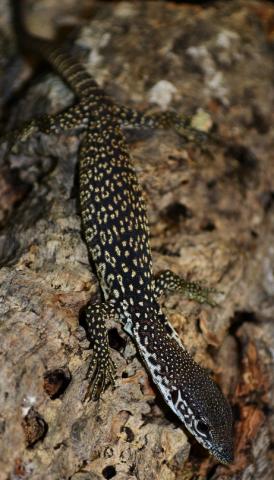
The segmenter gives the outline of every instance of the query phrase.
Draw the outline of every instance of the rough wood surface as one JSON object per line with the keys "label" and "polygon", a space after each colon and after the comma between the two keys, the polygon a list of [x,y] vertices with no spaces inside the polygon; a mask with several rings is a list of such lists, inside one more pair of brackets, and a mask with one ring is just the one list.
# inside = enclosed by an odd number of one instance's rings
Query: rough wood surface
{"label": "rough wood surface", "polygon": [[[46,36],[74,25],[75,47],[88,69],[117,101],[140,108],[171,107],[182,113],[192,114],[206,110],[223,141],[217,145],[211,142],[200,148],[185,143],[172,132],[131,132],[128,137],[132,155],[147,201],[155,272],[167,267],[192,279],[199,279],[223,292],[218,308],[202,307],[176,296],[163,300],[168,315],[197,361],[210,369],[233,405],[235,417],[235,463],[229,468],[218,465],[187,435],[177,420],[166,408],[153,387],[128,336],[114,322],[109,325],[114,359],[118,366],[117,389],[108,389],[99,403],[82,404],[86,385],[84,380],[90,353],[83,329],[79,325],[81,310],[90,298],[100,299],[98,284],[89,264],[85,245],[82,239],[77,198],[77,149],[80,141],[76,136],[36,137],[7,154],[1,149],[0,178],[0,310],[1,314],[0,333],[0,479],[146,480],[243,479],[268,480],[274,476],[273,462],[274,334],[274,222],[273,40],[274,6],[265,1],[201,2],[203,6],[169,2],[100,2],[65,0],[58,6],[54,0],[29,1],[28,24],[32,30]],[[8,19],[8,3],[2,0],[0,5],[1,95],[0,105],[3,128],[13,128],[21,122],[45,112],[56,112],[73,102],[73,95],[58,77],[48,70],[41,69],[33,78],[31,64],[26,63],[17,52]]]}

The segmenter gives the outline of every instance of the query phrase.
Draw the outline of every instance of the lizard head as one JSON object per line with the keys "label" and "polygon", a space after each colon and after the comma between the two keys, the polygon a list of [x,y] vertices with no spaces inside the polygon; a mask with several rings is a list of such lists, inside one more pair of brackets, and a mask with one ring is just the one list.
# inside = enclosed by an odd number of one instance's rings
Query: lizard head
{"label": "lizard head", "polygon": [[190,379],[187,383],[183,377],[181,384],[176,386],[172,385],[168,388],[164,385],[159,387],[168,404],[189,431],[196,439],[204,447],[222,463],[227,464],[233,462],[233,453],[232,412],[229,404],[219,388],[202,368],[190,358],[194,365],[193,370],[195,374],[196,383]]}
{"label": "lizard head", "polygon": [[168,324],[163,314],[158,315],[154,320],[136,324],[134,335],[139,350],[149,370],[153,380],[169,406],[189,431],[196,439],[204,447],[222,463],[229,465],[233,460],[232,412],[231,407],[219,388],[204,369],[196,363],[180,342],[174,331],[168,329]]}

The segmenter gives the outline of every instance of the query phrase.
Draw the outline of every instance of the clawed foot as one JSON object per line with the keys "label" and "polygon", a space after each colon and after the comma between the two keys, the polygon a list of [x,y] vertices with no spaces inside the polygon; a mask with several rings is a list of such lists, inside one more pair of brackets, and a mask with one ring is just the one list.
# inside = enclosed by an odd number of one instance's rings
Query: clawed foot
{"label": "clawed foot", "polygon": [[16,136],[21,142],[26,142],[30,136],[31,136],[39,130],[39,128],[35,120],[33,120],[22,128],[23,129],[18,130]]}
{"label": "clawed foot", "polygon": [[109,355],[102,357],[99,353],[95,352],[89,366],[88,371],[86,376],[86,380],[88,380],[88,387],[83,401],[98,400],[104,391],[109,383],[113,386],[115,385],[115,379],[116,365],[112,360]]}
{"label": "clawed foot", "polygon": [[182,281],[181,293],[185,295],[188,299],[193,300],[201,304],[207,304],[213,307],[217,306],[218,304],[212,297],[212,295],[222,293],[214,288],[210,288],[202,286],[199,282],[186,282]]}
{"label": "clawed foot", "polygon": [[175,125],[175,130],[176,132],[179,136],[184,138],[187,142],[192,143],[198,146],[208,140],[208,135],[207,133],[197,129],[191,127],[187,127],[180,124],[176,124],[178,125]]}
{"label": "clawed foot", "polygon": [[22,128],[14,130],[8,133],[1,137],[0,138],[0,144],[8,143],[8,148],[11,152],[16,143],[19,141],[22,142],[26,142],[29,138],[30,137],[39,130],[38,126],[35,120],[32,121],[24,125]]}
{"label": "clawed foot", "polygon": [[[174,120],[174,127],[177,134],[182,137],[186,139],[186,141],[193,143],[199,146],[201,144],[208,140],[209,136],[208,132],[204,129],[206,125],[210,121],[210,117],[203,111],[204,115],[198,114],[193,117],[185,117],[181,115],[176,116]],[[208,125],[209,128],[212,125]]]}
{"label": "clawed foot", "polygon": [[159,297],[167,291],[175,293],[179,293],[189,299],[197,302],[202,304],[205,303],[213,307],[217,306],[217,302],[212,298],[212,295],[222,293],[214,288],[209,288],[204,286],[199,282],[191,282],[169,270],[161,272],[159,276],[155,278],[155,294]]}
{"label": "clawed foot", "polygon": [[193,144],[199,145],[204,142],[208,139],[208,133],[202,129],[202,128],[206,122],[206,119],[199,119],[198,114],[196,117],[192,117],[181,115],[179,115],[175,112],[171,111],[167,111],[162,113],[154,115],[156,120],[158,115],[158,126],[164,128],[169,128],[174,130],[179,136],[183,138],[188,142],[195,143]]}

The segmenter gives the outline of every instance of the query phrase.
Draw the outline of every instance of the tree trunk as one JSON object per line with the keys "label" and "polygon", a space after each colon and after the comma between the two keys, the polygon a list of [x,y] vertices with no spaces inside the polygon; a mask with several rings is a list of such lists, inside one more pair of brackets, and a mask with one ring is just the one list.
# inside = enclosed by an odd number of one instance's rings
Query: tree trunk
{"label": "tree trunk", "polygon": [[[274,266],[274,225],[273,30],[274,6],[267,1],[201,2],[101,2],[66,0],[60,3],[43,0],[26,9],[29,28],[40,35],[51,35],[48,25],[61,32],[70,25],[79,26],[73,48],[88,70],[117,102],[143,109],[172,108],[182,114],[195,115],[195,120],[207,131],[211,124],[220,141],[208,140],[197,146],[169,131],[131,131],[126,135],[147,203],[155,272],[168,268],[192,280],[199,280],[219,290],[219,307],[201,306],[176,295],[163,299],[164,308],[188,349],[199,363],[210,370],[233,406],[235,421],[235,463],[229,467],[218,465],[184,430],[180,423],[164,404],[149,378],[131,340],[113,320],[109,324],[113,358],[117,365],[117,382],[114,390],[109,387],[99,402],[83,403],[87,383],[85,377],[91,352],[83,328],[79,326],[80,311],[90,299],[100,300],[99,286],[89,262],[81,231],[78,203],[77,158],[80,134],[54,136],[36,135],[25,143],[16,143],[11,152],[1,147],[0,180],[0,311],[1,361],[0,390],[0,479],[147,480],[233,479],[268,480],[274,477],[273,460],[274,429],[271,402],[274,396],[273,324]],[[55,113],[75,101],[71,92],[57,75],[41,66],[38,75],[16,50],[12,29],[7,23],[8,5],[2,0],[0,19],[1,81],[1,109],[3,128],[13,128],[28,119],[47,113]]]}

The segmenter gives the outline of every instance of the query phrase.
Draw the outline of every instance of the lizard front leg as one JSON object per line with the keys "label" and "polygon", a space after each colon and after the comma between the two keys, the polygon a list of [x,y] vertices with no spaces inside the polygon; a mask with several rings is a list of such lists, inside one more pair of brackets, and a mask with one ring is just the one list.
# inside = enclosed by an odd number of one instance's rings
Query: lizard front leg
{"label": "lizard front leg", "polygon": [[88,340],[90,341],[93,348],[93,355],[90,362],[86,378],[88,381],[88,388],[84,400],[97,400],[104,391],[110,382],[113,386],[115,382],[114,378],[116,367],[110,356],[108,337],[106,325],[106,319],[115,315],[115,311],[113,307],[105,302],[101,304],[90,304],[86,307],[85,318],[85,327]]}

